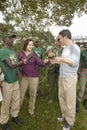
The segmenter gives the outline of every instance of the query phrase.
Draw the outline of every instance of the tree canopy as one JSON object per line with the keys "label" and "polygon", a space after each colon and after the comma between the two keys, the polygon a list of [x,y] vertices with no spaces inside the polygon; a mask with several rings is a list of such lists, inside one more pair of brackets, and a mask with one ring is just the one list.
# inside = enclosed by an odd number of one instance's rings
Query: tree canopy
{"label": "tree canopy", "polygon": [[2,12],[4,16],[4,19],[7,23],[7,21],[12,22],[12,20],[14,24],[14,20],[17,25],[20,25],[28,28],[33,26],[37,27],[48,26],[52,25],[54,22],[57,25],[63,26],[68,26],[72,24],[72,20],[76,12],[78,15],[78,16],[82,15],[83,11],[85,13],[87,13],[87,1],[85,0],[1,0],[0,3],[0,9]]}
{"label": "tree canopy", "polygon": [[[80,17],[83,13],[87,13],[87,0],[0,0],[0,12],[2,13],[3,19],[3,23],[0,23],[0,26],[1,34],[5,35],[2,33],[5,32],[10,32],[13,30],[14,33],[15,31],[19,34],[20,32],[22,37],[22,35],[26,36],[29,35],[30,37],[31,33],[34,37],[35,35],[38,36],[45,37],[45,40],[47,37],[49,33],[49,38],[47,39],[52,39],[48,42],[50,43],[53,41],[53,37],[49,30],[49,27],[53,24],[61,26],[69,26],[72,24],[72,20],[76,14]],[[46,31],[46,35],[45,33]]]}

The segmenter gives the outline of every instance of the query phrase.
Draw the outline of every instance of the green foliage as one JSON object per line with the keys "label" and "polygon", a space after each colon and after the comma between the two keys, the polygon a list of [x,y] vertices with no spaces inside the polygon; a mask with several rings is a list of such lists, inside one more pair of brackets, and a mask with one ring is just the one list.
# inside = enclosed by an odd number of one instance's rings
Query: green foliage
{"label": "green foliage", "polygon": [[83,0],[79,2],[79,0],[40,0],[1,0],[0,3],[0,9],[3,15],[3,17],[4,23],[0,23],[0,43],[2,43],[2,39],[8,34],[16,33],[17,37],[15,48],[17,52],[21,50],[22,49],[23,41],[27,38],[31,37],[32,35],[33,39],[35,37],[39,37],[41,44],[41,45],[44,49],[49,45],[54,43],[54,38],[50,31],[48,30],[50,26],[51,25],[53,24],[63,26],[68,26],[72,24],[72,20],[76,12],[80,17],[83,13],[87,13],[87,1],[85,0]]}
{"label": "green foliage", "polygon": [[82,13],[87,13],[87,1],[85,0],[83,0],[79,2],[79,0],[46,0],[18,0],[5,0],[7,1],[3,1],[4,5],[4,10],[0,7],[4,16],[5,16],[5,21],[12,22],[12,21],[14,22],[15,20],[15,25],[20,27],[24,27],[28,29],[28,31],[31,27],[32,29],[31,25],[35,26],[36,29],[38,26],[39,30],[41,26],[41,28],[47,27],[53,24],[54,22],[57,25],[63,26],[68,26],[72,24],[72,20],[76,12],[77,13],[79,17]]}
{"label": "green foliage", "polygon": [[0,43],[2,39],[3,40],[5,36],[10,35],[13,33],[15,33],[15,31],[14,27],[10,24],[8,24],[0,23]]}
{"label": "green foliage", "polygon": [[35,30],[35,28],[32,28],[31,31],[27,31],[29,30],[22,28],[24,29],[20,31],[16,31],[12,25],[11,24],[7,24],[1,23],[0,26],[0,43],[3,43],[3,41],[1,40],[5,39],[3,38],[9,35],[16,34],[16,36],[17,36],[15,41],[14,44],[15,42],[14,47],[15,51],[19,52],[20,50],[21,52],[24,40],[30,37],[34,38],[32,39],[34,40],[37,36],[41,44],[41,46],[44,50],[48,45],[52,44],[51,45],[54,43],[54,37],[50,31],[48,29],[47,31],[41,30]]}
{"label": "green foliage", "polygon": [[4,11],[5,9],[4,4],[6,1],[7,0],[0,0],[0,11]]}

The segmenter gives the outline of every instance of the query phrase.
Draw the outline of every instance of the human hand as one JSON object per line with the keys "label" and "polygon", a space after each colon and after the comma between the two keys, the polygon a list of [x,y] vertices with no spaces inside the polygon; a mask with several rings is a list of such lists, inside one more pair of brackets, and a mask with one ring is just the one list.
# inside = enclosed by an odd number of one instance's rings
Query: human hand
{"label": "human hand", "polygon": [[51,64],[59,64],[61,60],[61,57],[55,57],[52,59],[50,59]]}
{"label": "human hand", "polygon": [[27,58],[23,59],[23,64],[26,64],[27,62]]}
{"label": "human hand", "polygon": [[52,58],[51,59],[55,57],[55,54],[53,52],[49,52],[48,54],[48,58]]}
{"label": "human hand", "polygon": [[44,59],[44,62],[45,64],[49,62],[49,59]]}
{"label": "human hand", "polygon": [[61,57],[54,57],[54,59],[58,65],[61,61]]}

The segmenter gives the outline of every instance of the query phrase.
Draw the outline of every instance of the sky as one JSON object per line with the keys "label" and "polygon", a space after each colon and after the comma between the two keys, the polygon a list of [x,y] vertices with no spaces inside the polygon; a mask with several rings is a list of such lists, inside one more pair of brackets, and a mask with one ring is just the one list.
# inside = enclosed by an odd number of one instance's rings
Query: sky
{"label": "sky", "polygon": [[55,37],[57,36],[59,32],[63,29],[69,29],[71,32],[73,37],[80,36],[87,36],[87,14],[83,14],[83,17],[82,15],[79,19],[76,15],[73,20],[73,24],[69,27],[68,28],[66,27],[62,27],[54,26],[56,25],[51,26],[50,30]]}

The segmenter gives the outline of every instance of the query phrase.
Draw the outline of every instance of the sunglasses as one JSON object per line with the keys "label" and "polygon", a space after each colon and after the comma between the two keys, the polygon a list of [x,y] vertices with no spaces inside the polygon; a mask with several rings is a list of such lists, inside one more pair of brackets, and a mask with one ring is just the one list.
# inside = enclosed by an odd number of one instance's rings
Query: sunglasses
{"label": "sunglasses", "polygon": [[58,38],[57,41],[60,41],[60,38]]}

